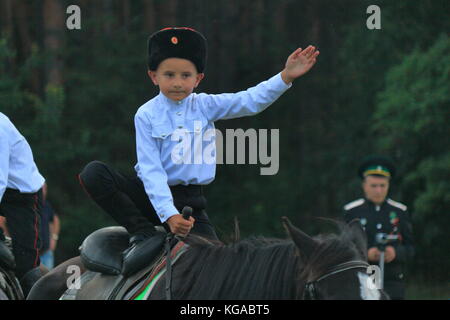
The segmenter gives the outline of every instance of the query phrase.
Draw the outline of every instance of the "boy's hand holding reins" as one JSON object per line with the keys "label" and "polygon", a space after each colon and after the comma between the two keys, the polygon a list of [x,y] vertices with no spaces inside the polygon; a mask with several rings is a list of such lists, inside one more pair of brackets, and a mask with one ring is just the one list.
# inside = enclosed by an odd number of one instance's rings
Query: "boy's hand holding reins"
{"label": "boy's hand holding reins", "polygon": [[179,236],[183,237],[187,236],[190,231],[192,228],[195,221],[195,219],[190,215],[186,216],[181,214],[176,214],[169,218],[167,221],[168,224],[172,233]]}
{"label": "boy's hand holding reins", "polygon": [[282,71],[281,76],[284,82],[288,84],[297,78],[308,72],[313,66],[316,62],[316,59],[319,54],[319,51],[315,47],[310,45],[303,51],[300,47],[292,53],[288,58],[286,62],[285,69]]}

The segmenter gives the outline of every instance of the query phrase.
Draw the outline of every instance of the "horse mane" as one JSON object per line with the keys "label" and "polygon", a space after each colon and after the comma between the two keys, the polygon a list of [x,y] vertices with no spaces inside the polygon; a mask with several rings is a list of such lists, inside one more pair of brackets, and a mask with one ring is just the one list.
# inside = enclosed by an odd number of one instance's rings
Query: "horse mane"
{"label": "horse mane", "polygon": [[349,234],[342,223],[340,235],[332,234],[313,238],[319,243],[317,249],[307,261],[302,261],[298,249],[291,239],[280,239],[260,237],[253,237],[235,242],[227,245],[207,244],[203,241],[198,241],[195,235],[189,236],[190,248],[179,261],[176,269],[180,272],[180,282],[174,298],[179,299],[274,299],[295,299],[309,277],[314,276],[337,264],[355,259],[357,252]]}
{"label": "horse mane", "polygon": [[[227,245],[194,245],[186,252],[177,269],[182,271],[180,285],[177,289],[176,299],[247,299],[251,297],[257,299],[274,299],[279,296],[288,298],[295,294],[295,284],[291,276],[296,272],[298,259],[295,255],[295,247],[292,241],[259,237],[246,239]],[[265,291],[267,287],[272,289]]]}

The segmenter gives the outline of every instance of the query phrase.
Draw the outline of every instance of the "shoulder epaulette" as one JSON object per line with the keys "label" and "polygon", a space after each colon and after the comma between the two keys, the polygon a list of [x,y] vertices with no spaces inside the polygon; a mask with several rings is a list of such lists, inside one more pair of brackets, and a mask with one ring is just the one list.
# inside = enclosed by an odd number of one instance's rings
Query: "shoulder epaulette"
{"label": "shoulder epaulette", "polygon": [[344,210],[348,211],[349,210],[358,206],[362,205],[365,201],[365,199],[363,198],[356,200],[349,203],[344,206]]}
{"label": "shoulder epaulette", "polygon": [[387,199],[387,203],[404,211],[408,210],[407,209],[407,206],[399,202],[397,202],[391,199]]}

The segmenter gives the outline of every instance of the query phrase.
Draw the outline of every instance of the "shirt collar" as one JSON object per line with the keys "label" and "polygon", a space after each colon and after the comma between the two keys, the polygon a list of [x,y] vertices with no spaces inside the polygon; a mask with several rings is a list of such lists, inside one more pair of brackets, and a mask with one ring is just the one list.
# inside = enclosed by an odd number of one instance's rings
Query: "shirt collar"
{"label": "shirt collar", "polygon": [[191,99],[192,94],[191,94],[183,100],[177,101],[172,100],[166,96],[160,91],[159,95],[158,95],[161,100],[165,102],[164,103],[170,106],[177,107],[184,105],[187,102]]}
{"label": "shirt collar", "polygon": [[366,198],[364,198],[367,203],[371,206],[377,208],[378,208],[378,210],[384,206],[387,200],[387,197],[381,204],[377,205],[370,200],[365,197]]}

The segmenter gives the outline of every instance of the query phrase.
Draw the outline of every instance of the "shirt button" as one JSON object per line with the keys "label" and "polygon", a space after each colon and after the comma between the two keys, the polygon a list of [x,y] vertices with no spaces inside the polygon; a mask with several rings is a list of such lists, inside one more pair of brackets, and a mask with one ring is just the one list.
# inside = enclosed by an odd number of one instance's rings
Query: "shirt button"
{"label": "shirt button", "polygon": [[181,125],[179,125],[178,128],[181,129],[184,127]]}
{"label": "shirt button", "polygon": [[183,101],[177,101],[177,103],[179,106],[182,102]]}
{"label": "shirt button", "polygon": [[176,115],[181,116],[183,114],[181,112],[177,112]]}
{"label": "shirt button", "polygon": [[164,214],[160,214],[160,217],[163,218],[164,218]]}
{"label": "shirt button", "polygon": [[161,137],[164,138],[166,137],[166,134],[162,134]]}

